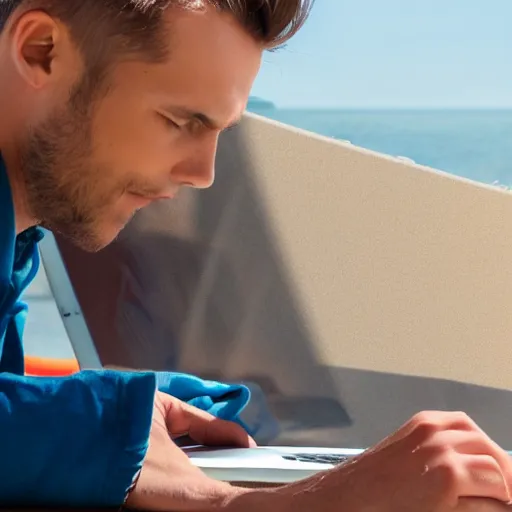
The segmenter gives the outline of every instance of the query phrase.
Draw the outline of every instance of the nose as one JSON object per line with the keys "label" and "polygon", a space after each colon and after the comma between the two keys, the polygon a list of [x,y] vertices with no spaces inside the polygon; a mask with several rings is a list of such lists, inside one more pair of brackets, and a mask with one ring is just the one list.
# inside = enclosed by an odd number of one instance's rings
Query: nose
{"label": "nose", "polygon": [[172,172],[173,181],[177,182],[184,186],[188,186],[200,189],[208,188],[213,184],[215,177],[215,160],[218,142],[218,137],[214,136],[205,141],[205,139],[199,140],[191,146],[185,157],[179,164],[175,166]]}

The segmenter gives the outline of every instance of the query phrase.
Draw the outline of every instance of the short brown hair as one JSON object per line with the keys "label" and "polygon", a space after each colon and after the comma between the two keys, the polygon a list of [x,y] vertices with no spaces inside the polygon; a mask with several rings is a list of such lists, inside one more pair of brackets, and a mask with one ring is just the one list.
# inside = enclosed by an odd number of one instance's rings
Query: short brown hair
{"label": "short brown hair", "polygon": [[135,54],[152,61],[161,61],[166,55],[166,45],[162,36],[162,14],[167,8],[175,7],[196,9],[211,5],[223,12],[231,14],[265,49],[273,49],[283,45],[301,28],[308,16],[314,0],[0,0],[0,30],[4,26],[10,16],[16,8],[25,5],[29,8],[40,8],[69,26],[71,34],[84,56],[87,63],[97,68],[102,66],[98,60],[105,60],[116,53]]}

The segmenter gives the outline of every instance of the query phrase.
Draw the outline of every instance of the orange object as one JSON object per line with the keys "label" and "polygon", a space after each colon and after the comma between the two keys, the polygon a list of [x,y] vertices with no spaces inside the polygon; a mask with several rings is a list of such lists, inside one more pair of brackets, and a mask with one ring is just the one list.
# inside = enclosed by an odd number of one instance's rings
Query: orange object
{"label": "orange object", "polygon": [[60,359],[48,358],[26,355],[24,359],[25,361],[25,374],[32,376],[68,376],[81,370],[76,359]]}

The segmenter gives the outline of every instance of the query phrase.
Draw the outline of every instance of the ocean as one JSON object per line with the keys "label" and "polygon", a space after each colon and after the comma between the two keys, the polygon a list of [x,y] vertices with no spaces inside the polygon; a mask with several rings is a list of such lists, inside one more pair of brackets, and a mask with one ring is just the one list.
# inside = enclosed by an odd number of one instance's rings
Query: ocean
{"label": "ocean", "polygon": [[407,157],[420,164],[429,166],[487,184],[498,183],[507,186],[512,186],[512,110],[321,110],[253,109],[255,113],[332,138],[349,141],[356,145],[390,155]]}
{"label": "ocean", "polygon": [[[426,165],[488,184],[497,183],[507,186],[512,185],[512,110],[305,110],[266,109],[254,112],[294,126],[337,139],[348,140],[354,144],[391,155],[408,157],[420,164]],[[27,291],[25,298],[30,306],[25,336],[25,344],[28,353],[53,357],[69,357],[73,355],[55,304],[51,296],[43,269],[31,288]]]}

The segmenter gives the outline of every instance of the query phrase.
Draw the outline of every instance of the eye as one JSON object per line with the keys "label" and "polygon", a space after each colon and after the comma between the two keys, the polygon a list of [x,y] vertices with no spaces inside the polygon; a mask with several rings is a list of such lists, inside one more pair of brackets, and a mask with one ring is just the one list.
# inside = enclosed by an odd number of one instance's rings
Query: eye
{"label": "eye", "polygon": [[159,116],[164,122],[168,128],[180,130],[182,129],[182,126],[181,126],[177,123],[168,117],[161,114],[159,114]]}

